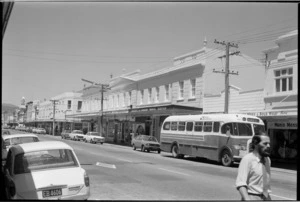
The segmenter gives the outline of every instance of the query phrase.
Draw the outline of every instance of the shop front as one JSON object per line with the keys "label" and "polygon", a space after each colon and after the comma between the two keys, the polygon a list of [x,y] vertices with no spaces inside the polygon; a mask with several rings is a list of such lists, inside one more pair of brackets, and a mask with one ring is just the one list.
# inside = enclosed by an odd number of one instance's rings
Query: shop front
{"label": "shop front", "polygon": [[271,110],[269,111],[253,112],[245,113],[251,115],[256,116],[262,119],[266,125],[266,131],[270,138],[271,144],[271,157],[272,161],[289,162],[296,163],[298,158],[297,150],[298,138],[298,129],[297,110]]}
{"label": "shop front", "polygon": [[111,142],[120,143],[131,144],[131,139],[141,134],[146,135],[153,136],[160,140],[160,130],[163,122],[168,116],[173,115],[202,114],[202,108],[193,107],[176,105],[164,105],[162,106],[152,106],[140,108],[128,109],[129,110],[108,111],[104,112],[104,118],[106,122],[104,125],[104,129],[106,136],[106,140]]}

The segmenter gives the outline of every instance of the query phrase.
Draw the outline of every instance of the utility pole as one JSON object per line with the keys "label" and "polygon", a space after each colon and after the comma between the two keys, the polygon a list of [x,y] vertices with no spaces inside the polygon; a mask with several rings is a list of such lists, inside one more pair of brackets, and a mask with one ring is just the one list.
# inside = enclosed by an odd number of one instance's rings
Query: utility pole
{"label": "utility pole", "polygon": [[238,71],[237,73],[231,72],[229,70],[229,56],[232,55],[236,55],[240,53],[240,51],[239,51],[229,54],[229,48],[232,47],[238,48],[238,45],[228,42],[227,43],[223,41],[224,42],[220,42],[216,40],[213,42],[215,43],[227,46],[226,47],[226,55],[219,57],[220,58],[226,57],[226,61],[225,72],[222,69],[222,72],[218,71],[215,71],[215,69],[213,69],[213,72],[218,73],[225,73],[225,97],[224,113],[227,114],[228,114],[229,98],[229,74],[231,74],[238,75]]}
{"label": "utility pole", "polygon": [[55,111],[56,101],[59,101],[57,100],[49,100],[53,102],[53,122],[52,135],[55,136]]}
{"label": "utility pole", "polygon": [[101,95],[101,109],[100,124],[100,132],[99,130],[101,137],[103,134],[103,108],[104,96],[104,92],[105,92],[110,89],[109,86],[109,84],[103,84],[94,82],[84,79],[82,79],[82,81],[90,83],[93,85],[97,85],[95,86],[100,87],[101,91],[100,89]]}

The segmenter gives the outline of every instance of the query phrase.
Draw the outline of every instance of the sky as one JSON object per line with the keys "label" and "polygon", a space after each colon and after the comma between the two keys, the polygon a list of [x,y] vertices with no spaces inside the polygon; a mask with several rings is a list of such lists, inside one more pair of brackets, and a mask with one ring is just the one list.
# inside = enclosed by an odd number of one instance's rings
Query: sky
{"label": "sky", "polygon": [[232,42],[238,44],[237,50],[255,59],[260,59],[264,57],[261,51],[275,46],[274,40],[279,36],[298,28],[298,5],[294,3],[227,2],[89,2],[15,2],[3,40],[2,61],[2,103],[7,103],[19,105],[23,96],[28,101],[49,99],[62,93],[81,90],[86,83],[81,78],[100,83],[107,83],[111,75],[114,77],[140,69],[141,74],[172,66],[175,57],[203,48],[203,40],[208,39],[207,48],[223,48],[213,40]]}

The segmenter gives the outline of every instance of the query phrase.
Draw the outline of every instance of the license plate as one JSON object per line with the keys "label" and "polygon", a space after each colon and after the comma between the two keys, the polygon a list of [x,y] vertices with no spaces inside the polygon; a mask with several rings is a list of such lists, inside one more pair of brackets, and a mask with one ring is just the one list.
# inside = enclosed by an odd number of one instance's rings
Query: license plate
{"label": "license plate", "polygon": [[58,189],[44,190],[42,192],[43,198],[51,197],[56,196],[61,196],[62,194],[62,189],[60,188]]}

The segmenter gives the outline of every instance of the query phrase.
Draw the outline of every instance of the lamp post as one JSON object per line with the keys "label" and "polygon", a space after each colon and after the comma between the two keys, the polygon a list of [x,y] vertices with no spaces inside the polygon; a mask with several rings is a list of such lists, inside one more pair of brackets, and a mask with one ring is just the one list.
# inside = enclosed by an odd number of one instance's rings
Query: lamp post
{"label": "lamp post", "polygon": [[103,96],[104,92],[108,91],[109,89],[110,91],[109,84],[103,84],[90,81],[85,79],[80,79],[85,82],[90,83],[95,86],[99,88],[100,88],[101,96],[101,103],[100,120],[101,118],[100,122],[101,128],[100,126],[100,131],[99,131],[101,136],[103,136],[103,100],[104,100]]}

